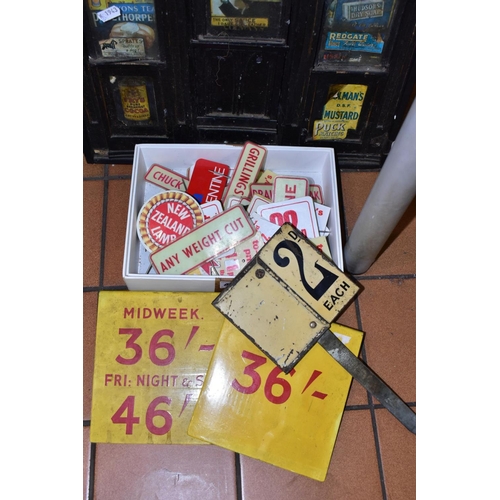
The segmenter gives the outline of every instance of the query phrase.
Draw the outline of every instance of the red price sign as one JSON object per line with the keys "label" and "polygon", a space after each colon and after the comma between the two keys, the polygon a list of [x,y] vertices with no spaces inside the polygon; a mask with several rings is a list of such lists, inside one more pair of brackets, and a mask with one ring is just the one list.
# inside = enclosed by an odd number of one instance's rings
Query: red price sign
{"label": "red price sign", "polygon": [[188,436],[187,430],[194,406],[197,401],[223,320],[211,303],[218,294],[214,293],[185,294],[168,292],[101,292],[99,298],[91,425],[91,442],[125,443],[200,444],[199,440]]}

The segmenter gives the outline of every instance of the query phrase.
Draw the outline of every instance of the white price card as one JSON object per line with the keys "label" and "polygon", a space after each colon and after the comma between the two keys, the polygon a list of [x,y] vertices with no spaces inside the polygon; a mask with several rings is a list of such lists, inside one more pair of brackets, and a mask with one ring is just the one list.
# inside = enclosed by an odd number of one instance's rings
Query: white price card
{"label": "white price card", "polygon": [[252,212],[251,219],[256,229],[261,235],[263,239],[267,242],[281,227],[267,220],[255,212]]}
{"label": "white price card", "polygon": [[273,188],[273,201],[276,202],[303,197],[309,195],[309,182],[307,178],[282,176],[278,176],[274,179]]}
{"label": "white price card", "polygon": [[258,207],[262,205],[267,204],[270,202],[268,199],[263,196],[255,194],[256,195],[253,195],[248,206],[247,210],[250,215],[252,215]]}
{"label": "white price card", "polygon": [[320,235],[313,199],[309,196],[299,198],[275,203],[271,203],[267,205],[258,207],[256,211],[263,218],[280,227],[287,222],[292,224],[308,238],[312,238],[320,236]]}
{"label": "white price card", "polygon": [[205,220],[207,220],[223,212],[222,204],[219,200],[215,200],[199,205],[202,210]]}
{"label": "white price card", "polygon": [[100,21],[105,22],[106,22],[120,16],[121,12],[119,8],[115,6],[112,6],[108,8],[97,13],[97,16]]}
{"label": "white price card", "polygon": [[327,229],[327,225],[331,210],[330,207],[315,202],[315,210],[316,214],[320,233],[322,233]]}

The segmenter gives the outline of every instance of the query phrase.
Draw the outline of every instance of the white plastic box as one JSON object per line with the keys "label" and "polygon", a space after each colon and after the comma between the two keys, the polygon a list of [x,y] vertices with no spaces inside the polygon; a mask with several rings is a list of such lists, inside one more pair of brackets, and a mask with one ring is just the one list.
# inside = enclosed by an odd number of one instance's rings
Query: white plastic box
{"label": "white plastic box", "polygon": [[[232,173],[241,153],[242,146],[207,144],[140,144],[135,146],[132,174],[123,267],[123,278],[129,290],[196,292],[218,292],[233,280],[227,277],[146,274],[150,268],[149,253],[140,242],[136,230],[137,217],[142,206],[150,198],[163,189],[144,180],[144,176],[152,165],[156,163],[188,177],[190,169],[198,159],[202,158],[219,162],[229,165]],[[267,155],[262,169],[272,171],[280,175],[303,176],[309,179],[310,184],[319,184],[322,189],[325,204],[331,208],[330,218],[328,224],[330,231],[328,238],[332,259],[342,271],[343,261],[337,180],[333,148],[324,148],[277,146],[264,146],[267,150]]]}

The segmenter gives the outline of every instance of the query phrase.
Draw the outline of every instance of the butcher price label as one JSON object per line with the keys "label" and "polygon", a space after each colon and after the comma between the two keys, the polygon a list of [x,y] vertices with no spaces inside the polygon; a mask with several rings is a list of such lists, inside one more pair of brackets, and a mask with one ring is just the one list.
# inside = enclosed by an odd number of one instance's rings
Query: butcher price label
{"label": "butcher price label", "polygon": [[167,190],[172,190],[185,191],[186,189],[187,177],[181,175],[176,172],[166,168],[158,164],[153,164],[145,175],[145,180],[154,184]]}
{"label": "butcher price label", "polygon": [[281,226],[287,222],[292,224],[304,234],[308,238],[320,236],[318,224],[313,199],[309,196],[269,204],[267,205],[258,207],[256,211],[260,216],[274,224]]}
{"label": "butcher price label", "polygon": [[240,204],[212,218],[186,235],[180,238],[169,245],[151,254],[150,259],[154,267],[159,274],[172,274],[181,275],[195,268],[232,248],[246,239],[254,235],[256,231],[255,227],[246,212]]}
{"label": "butcher price label", "polygon": [[317,202],[321,204],[324,204],[324,200],[321,186],[319,185],[311,184],[309,187],[309,194],[313,199],[316,203]]}
{"label": "butcher price label", "polygon": [[183,192],[171,190],[157,194],[145,203],[140,211],[137,223],[137,232],[141,242],[149,251],[155,251],[171,243],[191,231],[204,222],[204,218],[203,213],[199,205],[194,198]]}
{"label": "butcher price label", "polygon": [[309,195],[309,182],[307,178],[290,177],[282,176],[278,176],[274,179],[273,190],[273,201],[278,202],[303,197]]}
{"label": "butcher price label", "polygon": [[246,142],[243,147],[240,157],[236,166],[230,183],[224,197],[223,204],[225,205],[226,200],[231,197],[235,196],[243,198],[250,198],[250,186],[255,182],[266,157],[267,150],[259,145],[250,142]]}
{"label": "butcher price label", "polygon": [[195,164],[186,191],[196,199],[201,204],[212,201],[221,200],[225,189],[230,170],[228,165],[204,159],[198,159]]}
{"label": "butcher price label", "polygon": [[251,196],[258,195],[263,197],[269,200],[274,201],[273,198],[273,185],[267,184],[263,184],[255,183],[250,185],[250,192]]}

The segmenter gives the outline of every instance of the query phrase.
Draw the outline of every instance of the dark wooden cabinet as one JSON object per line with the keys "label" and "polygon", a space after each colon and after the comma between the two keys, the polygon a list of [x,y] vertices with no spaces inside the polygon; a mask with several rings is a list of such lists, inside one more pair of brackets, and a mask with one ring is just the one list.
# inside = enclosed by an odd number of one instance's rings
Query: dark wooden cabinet
{"label": "dark wooden cabinet", "polygon": [[247,140],[262,144],[334,147],[340,168],[377,168],[382,165],[413,97],[415,84],[415,0],[352,1],[348,0],[320,1],[263,0],[246,3],[242,0],[134,0],[112,3],[107,0],[84,0],[84,152],[89,163],[132,162],[135,143],[216,143],[241,144]]}

